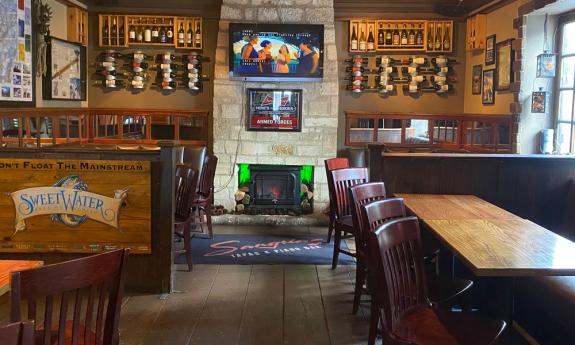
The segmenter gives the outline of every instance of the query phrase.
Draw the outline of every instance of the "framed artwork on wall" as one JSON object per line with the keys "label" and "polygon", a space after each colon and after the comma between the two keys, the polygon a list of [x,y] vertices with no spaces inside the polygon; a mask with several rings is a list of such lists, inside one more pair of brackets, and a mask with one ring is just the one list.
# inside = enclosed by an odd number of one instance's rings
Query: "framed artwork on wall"
{"label": "framed artwork on wall", "polygon": [[495,103],[495,92],[494,85],[496,77],[495,73],[496,73],[495,69],[492,69],[483,71],[482,86],[482,104],[487,105],[491,105]]}
{"label": "framed artwork on wall", "polygon": [[532,93],[532,101],[531,112],[534,113],[545,113],[546,111],[546,99],[547,93],[544,91],[536,91]]}
{"label": "framed artwork on wall", "polygon": [[548,53],[544,53],[537,56],[537,71],[536,78],[551,78],[555,77],[556,71],[556,54]]}
{"label": "framed artwork on wall", "polygon": [[52,37],[51,36],[47,42],[46,60],[47,72],[43,79],[43,100],[58,100],[81,101],[86,100],[86,47],[79,44],[70,42]]}
{"label": "framed artwork on wall", "polygon": [[495,64],[496,54],[495,56],[496,40],[496,35],[491,35],[486,38],[485,60],[485,65],[491,65]]}
{"label": "framed artwork on wall", "polygon": [[499,91],[505,90],[509,90],[513,81],[514,77],[513,72],[513,64],[514,56],[512,48],[512,44],[513,40],[511,39],[498,43],[497,42],[496,57],[496,66],[497,74],[496,85],[495,89]]}
{"label": "framed artwork on wall", "polygon": [[481,94],[482,78],[482,65],[475,65],[473,66],[472,77],[472,93],[473,95],[477,95]]}
{"label": "framed artwork on wall", "polygon": [[301,132],[302,118],[302,89],[248,89],[247,116],[247,131]]}
{"label": "framed artwork on wall", "polygon": [[0,107],[35,107],[35,79],[34,29],[32,21],[33,15],[32,0],[1,0],[0,5],[0,12],[3,18],[2,23],[3,27],[0,32]]}

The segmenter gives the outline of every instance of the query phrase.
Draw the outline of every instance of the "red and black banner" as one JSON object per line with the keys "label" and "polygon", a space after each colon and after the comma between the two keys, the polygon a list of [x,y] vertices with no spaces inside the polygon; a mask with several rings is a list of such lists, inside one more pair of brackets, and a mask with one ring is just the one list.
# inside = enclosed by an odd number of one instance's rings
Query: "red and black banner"
{"label": "red and black banner", "polygon": [[302,90],[296,90],[258,89],[248,89],[248,96],[247,123],[247,130],[262,131],[301,131],[301,104]]}

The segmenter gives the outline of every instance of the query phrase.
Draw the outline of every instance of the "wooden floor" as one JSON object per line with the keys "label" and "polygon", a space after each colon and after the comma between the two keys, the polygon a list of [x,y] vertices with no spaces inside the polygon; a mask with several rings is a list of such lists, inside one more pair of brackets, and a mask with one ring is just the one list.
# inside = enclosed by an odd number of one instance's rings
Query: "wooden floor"
{"label": "wooden floor", "polygon": [[[157,295],[129,296],[123,305],[121,324],[121,343],[126,345],[155,344],[191,344],[195,345],[228,344],[365,344],[367,339],[369,306],[366,302],[357,315],[351,315],[355,266],[340,266],[335,271],[329,266],[299,265],[196,265],[193,272],[178,271],[176,275],[175,288],[180,291],[164,299]],[[326,234],[326,228],[230,227],[219,226],[214,233],[258,233],[274,231]]]}

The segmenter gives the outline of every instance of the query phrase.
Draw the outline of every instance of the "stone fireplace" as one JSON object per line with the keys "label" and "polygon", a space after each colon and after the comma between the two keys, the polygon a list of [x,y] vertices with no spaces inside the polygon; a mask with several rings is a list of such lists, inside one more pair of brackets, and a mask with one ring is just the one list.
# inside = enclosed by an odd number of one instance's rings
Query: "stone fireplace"
{"label": "stone fireplace", "polygon": [[[256,164],[286,166],[313,166],[313,194],[313,213],[321,213],[326,209],[329,202],[329,198],[324,165],[324,159],[336,156],[337,146],[338,111],[338,97],[337,56],[335,42],[333,0],[223,0],[218,36],[214,82],[213,139],[213,151],[219,158],[215,181],[216,190],[220,190],[215,196],[215,204],[221,204],[229,210],[235,210],[238,175],[241,164]],[[230,22],[310,24],[324,24],[324,77],[322,82],[308,83],[284,82],[280,83],[231,81],[228,76],[228,26]],[[303,89],[302,128],[301,132],[261,132],[245,131],[246,88],[268,88]]]}

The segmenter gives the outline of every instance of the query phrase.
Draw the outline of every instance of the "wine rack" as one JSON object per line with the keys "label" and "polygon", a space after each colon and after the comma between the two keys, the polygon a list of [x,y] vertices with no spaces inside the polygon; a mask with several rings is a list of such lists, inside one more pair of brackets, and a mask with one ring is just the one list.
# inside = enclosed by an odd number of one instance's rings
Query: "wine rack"
{"label": "wine rack", "polygon": [[67,41],[78,43],[85,46],[88,44],[88,15],[87,11],[81,8],[74,6],[67,6],[67,18],[68,16],[67,25],[68,23],[67,32]]}
{"label": "wine rack", "polygon": [[421,20],[374,20],[352,19],[349,26],[349,51],[353,53],[372,52],[382,52],[380,51],[393,52],[418,51],[432,53],[448,53],[453,51],[453,21]]}
{"label": "wine rack", "polygon": [[[117,15],[99,14],[99,46],[107,48],[136,47],[142,46],[157,47],[173,47],[179,49],[190,49],[201,50],[203,47],[203,21],[201,17],[154,16],[148,15]],[[184,31],[184,41],[182,45],[180,38],[180,30],[182,27]],[[191,43],[188,39],[189,34],[191,34]]]}
{"label": "wine rack", "polygon": [[466,50],[469,51],[484,49],[486,41],[486,16],[483,14],[477,14],[467,19],[466,42]]}

